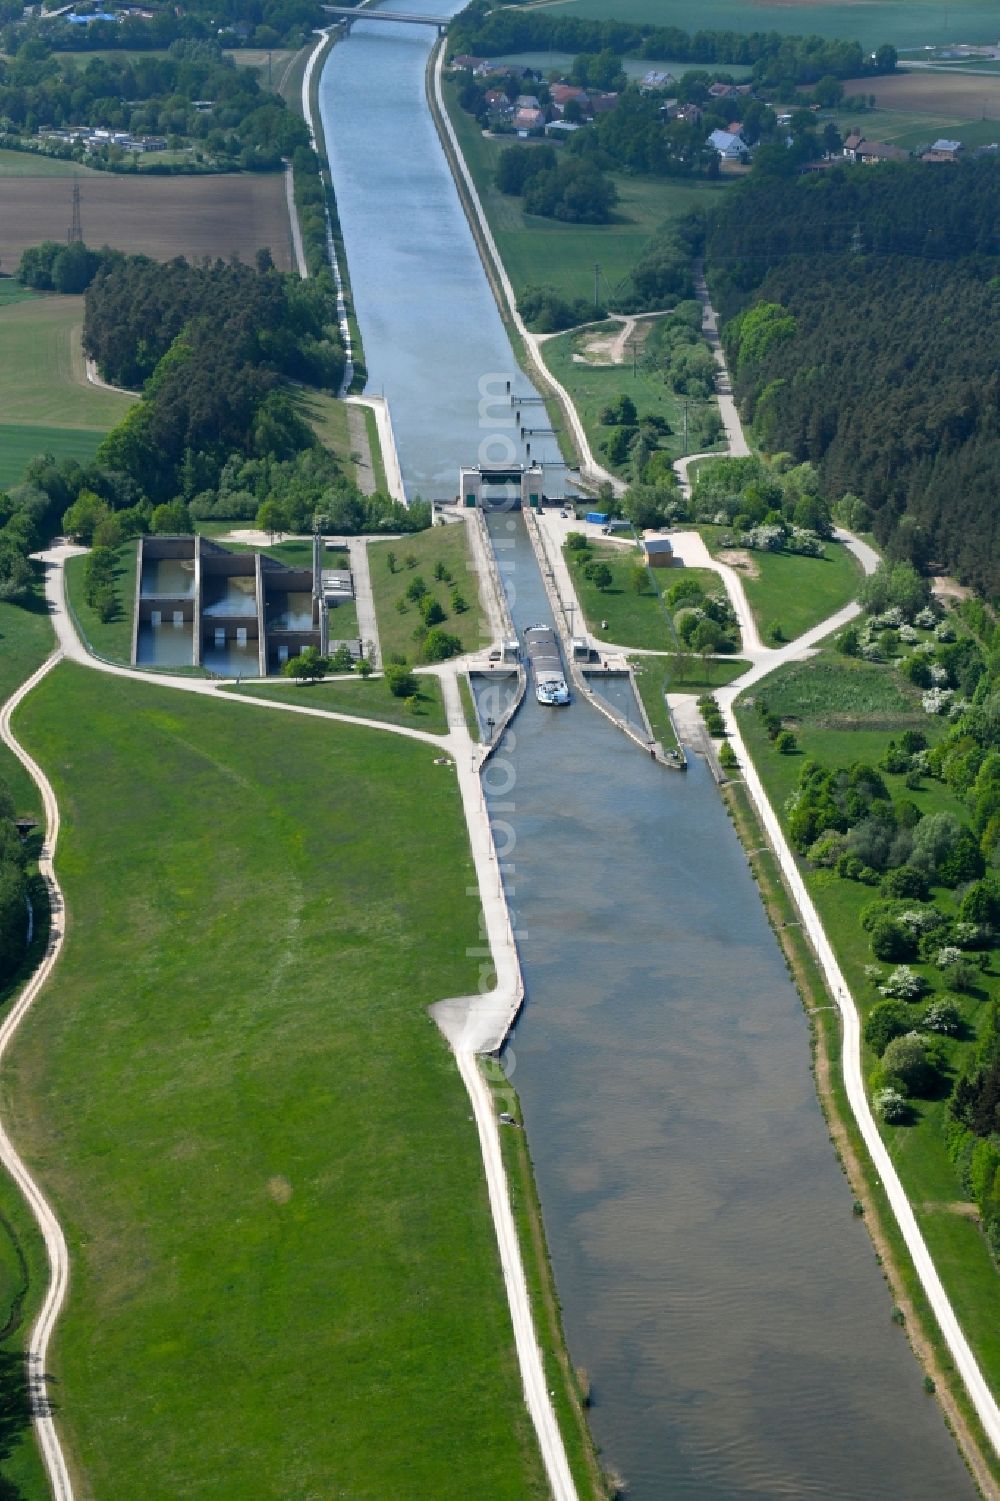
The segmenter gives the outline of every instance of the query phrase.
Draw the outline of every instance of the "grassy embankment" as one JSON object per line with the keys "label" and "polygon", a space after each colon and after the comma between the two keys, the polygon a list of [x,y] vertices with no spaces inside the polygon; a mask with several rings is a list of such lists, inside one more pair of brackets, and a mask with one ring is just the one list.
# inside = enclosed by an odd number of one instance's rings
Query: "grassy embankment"
{"label": "grassy embankment", "polygon": [[[400,538],[396,541],[370,543],[368,547],[370,572],[383,661],[397,653],[411,661],[419,660],[419,645],[413,634],[422,621],[418,606],[406,599],[406,592],[415,577],[420,577],[447,614],[441,629],[458,636],[466,653],[482,646],[488,634],[481,615],[477,574],[473,566],[465,524],[449,524]],[[451,605],[453,589],[457,589],[468,604],[466,612],[456,613]],[[439,562],[451,575],[452,583],[434,578],[434,568]],[[396,557],[396,572],[389,572],[389,553]]]}
{"label": "grassy embankment", "polygon": [[383,677],[372,677],[367,680],[357,677],[353,680],[320,682],[305,686],[295,683],[251,682],[226,691],[253,697],[262,697],[286,704],[300,704],[309,708],[375,719],[441,734],[447,733],[447,723],[439,680],[431,675],[421,675],[415,704],[411,707],[406,699],[392,696]]}
{"label": "grassy embankment", "polygon": [[331,1474],[354,1495],[542,1497],[547,1491],[523,1404],[474,1128],[449,1053],[424,1011],[431,1000],[473,988],[478,922],[465,829],[455,780],[428,750],[393,737],[255,710],[197,700],[62,665],[20,712],[18,729],[52,775],[65,817],[60,866],[72,920],[67,951],[49,991],[27,1021],[3,1087],[7,1116],[66,1224],[75,1271],[69,1305],[52,1353],[63,1429],[91,1492],[168,1498],[218,1487],[265,1499],[326,1492]]}
{"label": "grassy embankment", "polygon": [[[855,597],[862,578],[861,566],[843,543],[827,541],[824,558],[813,558],[785,553],[754,552],[743,554],[749,565],[737,567],[762,640],[772,643],[776,626],[780,628],[782,641],[790,641],[834,614]],[[722,561],[733,561],[719,545],[722,528],[704,525],[698,528],[714,556],[720,554]]]}
{"label": "grassy embankment", "polygon": [[51,453],[57,458],[91,459],[105,433],[127,413],[133,398],[88,385],[80,342],[84,305],[81,297],[45,296],[27,292],[10,280],[0,284],[0,486],[19,484],[29,461],[41,453]]}
{"label": "grassy embankment", "polygon": [[[933,740],[946,726],[922,712],[918,695],[888,666],[863,664],[826,652],[809,663],[791,665],[753,689],[774,712],[793,720],[800,753],[792,756],[778,754],[753,709],[739,708],[740,724],[771,801],[780,817],[805,759],[815,759],[827,767],[846,766],[859,759],[876,765],[892,733],[918,727]],[[947,1098],[916,1100],[911,1125],[880,1127],[956,1312],[993,1389],[1000,1387],[1000,1338],[995,1319],[997,1276],[980,1230],[962,1200],[962,1189],[947,1155],[942,1128],[947,1116]],[[867,937],[858,920],[860,911],[875,895],[870,888],[819,869],[803,869],[803,875],[863,1017],[880,998],[863,971],[872,958]],[[999,987],[995,956],[977,991],[961,1000],[965,1034],[944,1042],[950,1071],[961,1067],[983,1015],[983,1000]],[[962,810],[947,787],[928,778],[919,789],[903,788],[903,778],[885,773],[892,796],[910,798],[924,813]],[[917,1308],[924,1303],[911,1268],[904,1256],[901,1278]],[[911,966],[939,990],[941,978],[934,967],[916,962]],[[935,894],[944,910],[954,910],[954,894],[940,891]],[[877,1060],[866,1048],[864,1062],[868,1072]],[[940,1355],[943,1347],[935,1329],[931,1338]],[[941,1357],[946,1373],[951,1365],[944,1353]]]}

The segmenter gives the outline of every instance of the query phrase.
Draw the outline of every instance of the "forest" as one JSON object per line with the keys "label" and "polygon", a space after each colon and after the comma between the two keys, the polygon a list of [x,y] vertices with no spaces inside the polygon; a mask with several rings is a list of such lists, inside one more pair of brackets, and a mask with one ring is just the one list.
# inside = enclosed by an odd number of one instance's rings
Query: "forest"
{"label": "forest", "polygon": [[693,35],[677,27],[559,16],[557,12],[520,10],[512,7],[490,10],[487,0],[474,0],[453,23],[449,33],[449,51],[491,57],[527,51],[550,50],[573,54],[610,52],[656,59],[668,58],[700,65],[716,63],[752,65],[754,81],[769,83],[814,83],[824,77],[847,78],[894,71],[897,52],[887,45],[870,57],[857,42],[811,36],[795,37],[763,32],[700,31]]}
{"label": "forest", "polygon": [[815,179],[750,178],[723,202],[709,229],[707,255],[711,286],[725,320],[723,330],[738,404],[762,448],[817,465],[826,495],[855,494],[870,512],[871,528],[889,556],[953,573],[988,598],[1000,598],[1000,536],[995,498],[1000,459],[1000,383],[993,337],[1000,287],[1000,165],[982,158],[938,173],[919,164],[830,171]]}
{"label": "forest", "polygon": [[[236,66],[216,41],[174,41],[166,57],[135,57],[119,62],[96,57],[83,62],[53,55],[48,44],[35,38],[22,43],[13,57],[0,58],[0,112],[5,138],[23,136],[34,141],[36,130],[78,124],[193,141],[219,165],[254,170],[277,170],[282,157],[310,144],[306,125],[277,95],[261,87],[255,70]],[[65,145],[61,154],[83,156],[83,147]],[[195,101],[212,101],[210,108],[195,105]],[[95,164],[92,152],[86,160]]]}

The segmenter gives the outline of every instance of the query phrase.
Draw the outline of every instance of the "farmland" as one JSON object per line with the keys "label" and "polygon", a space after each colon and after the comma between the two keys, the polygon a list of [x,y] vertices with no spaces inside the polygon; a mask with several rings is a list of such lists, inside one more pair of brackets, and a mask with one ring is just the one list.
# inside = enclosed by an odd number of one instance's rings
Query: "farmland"
{"label": "farmland", "polygon": [[843,85],[846,95],[861,93],[874,96],[879,111],[904,111],[938,115],[957,121],[1000,120],[1000,75],[989,76],[951,71],[943,72],[921,69],[885,77],[849,80]]}
{"label": "farmland", "polygon": [[[251,263],[258,248],[268,246],[279,269],[291,269],[289,225],[283,176],[279,172],[161,177],[90,173],[82,181],[82,219],[85,241],[94,246],[106,245],[166,261],[176,256],[238,258]],[[41,174],[0,179],[0,265],[13,270],[25,249],[46,239],[64,241],[71,216],[71,184]]]}
{"label": "farmland", "polygon": [[428,747],[356,727],[201,700],[62,664],[19,712],[18,730],[52,775],[65,817],[59,865],[73,924],[56,977],[25,1024],[4,1082],[6,1117],[66,1224],[75,1277],[52,1353],[62,1428],[91,1495],[169,1497],[220,1494],[269,1498],[345,1494],[529,1501],[547,1494],[522,1396],[475,1131],[450,1054],[424,1011],[430,1001],[474,988],[478,903],[466,896],[472,867],[457,786]]}
{"label": "farmland", "polygon": [[996,8],[994,0],[956,0],[944,8],[935,0],[868,0],[868,4],[851,0],[829,3],[824,0],[714,0],[706,0],[695,11],[681,0],[554,0],[550,11],[562,18],[613,19],[698,30],[773,31],[790,35],[812,34],[858,40],[871,48],[887,42],[901,48],[960,41],[970,42],[996,41]]}

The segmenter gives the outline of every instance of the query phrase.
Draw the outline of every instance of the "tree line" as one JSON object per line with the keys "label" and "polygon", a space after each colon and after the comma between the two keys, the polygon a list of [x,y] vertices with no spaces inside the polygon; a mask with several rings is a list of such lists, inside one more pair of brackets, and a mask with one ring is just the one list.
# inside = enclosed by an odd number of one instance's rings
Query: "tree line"
{"label": "tree line", "polygon": [[726,63],[752,66],[754,79],[769,82],[814,83],[822,77],[848,78],[894,71],[897,59],[893,47],[881,46],[872,57],[858,42],[814,36],[799,37],[770,32],[740,32],[708,29],[692,34],[678,27],[609,20],[589,20],[542,11],[523,11],[512,7],[491,10],[487,0],[474,0],[453,23],[449,36],[449,51],[491,57],[527,51],[551,50],[577,54],[635,55],[651,59],[667,58],[697,64]]}
{"label": "tree line", "polygon": [[1000,597],[1000,534],[995,497],[1000,461],[1000,379],[988,331],[995,323],[1000,285],[1000,168],[985,158],[938,174],[921,166],[832,171],[817,181],[751,180],[726,197],[707,238],[710,276],[726,320],[723,331],[738,403],[762,448],[816,464],[827,494],[853,493],[865,503],[876,538],[892,557],[953,572],[987,597]]}

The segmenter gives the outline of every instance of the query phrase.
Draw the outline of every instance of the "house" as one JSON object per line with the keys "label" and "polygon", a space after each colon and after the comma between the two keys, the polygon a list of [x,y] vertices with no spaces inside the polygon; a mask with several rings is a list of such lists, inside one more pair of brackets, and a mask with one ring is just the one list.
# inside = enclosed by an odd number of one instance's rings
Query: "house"
{"label": "house", "polygon": [[529,107],[515,107],[512,124],[519,137],[525,138],[534,132],[542,130],[545,125],[545,116],[540,107]]}
{"label": "house", "polygon": [[465,54],[455,56],[451,59],[450,66],[457,69],[465,69],[473,71],[477,69],[487,61],[486,59]]}
{"label": "house", "polygon": [[964,148],[961,141],[942,138],[935,141],[927,152],[922,155],[922,160],[943,161],[956,161]]}
{"label": "house", "polygon": [[648,536],[643,539],[643,551],[646,564],[650,567],[669,567],[673,565],[674,559],[670,538],[659,536]]}
{"label": "house", "polygon": [[744,161],[750,156],[750,148],[740,135],[726,130],[717,129],[707,138],[706,145],[714,149],[723,161]]}
{"label": "house", "polygon": [[855,163],[876,164],[888,161],[904,161],[909,159],[909,153],[888,143],[867,140],[860,132],[855,131],[850,133],[844,141],[842,150],[845,158]]}
{"label": "house", "polygon": [[715,99],[725,99],[738,97],[739,91],[736,85],[720,82],[710,84],[707,91],[710,98]]}
{"label": "house", "polygon": [[671,73],[654,70],[650,70],[639,82],[640,91],[644,93],[663,91],[675,87],[677,80]]}
{"label": "house", "polygon": [[883,162],[906,161],[910,159],[910,153],[891,144],[882,142],[863,140],[856,150],[855,160],[867,164],[878,164]]}
{"label": "house", "polygon": [[577,86],[561,83],[557,83],[550,86],[550,96],[552,105],[557,115],[561,116],[567,104],[575,100],[585,114],[590,112],[590,97],[585,89]]}
{"label": "house", "polygon": [[613,112],[617,107],[620,98],[617,93],[603,93],[590,96],[590,106],[591,112],[595,117]]}
{"label": "house", "polygon": [[515,104],[516,109],[529,109],[540,110],[540,102],[537,96],[530,94],[522,94],[517,97]]}
{"label": "house", "polygon": [[677,120],[690,125],[700,125],[702,118],[702,111],[698,105],[693,103],[681,105],[674,101],[666,105],[666,116],[668,120]]}

